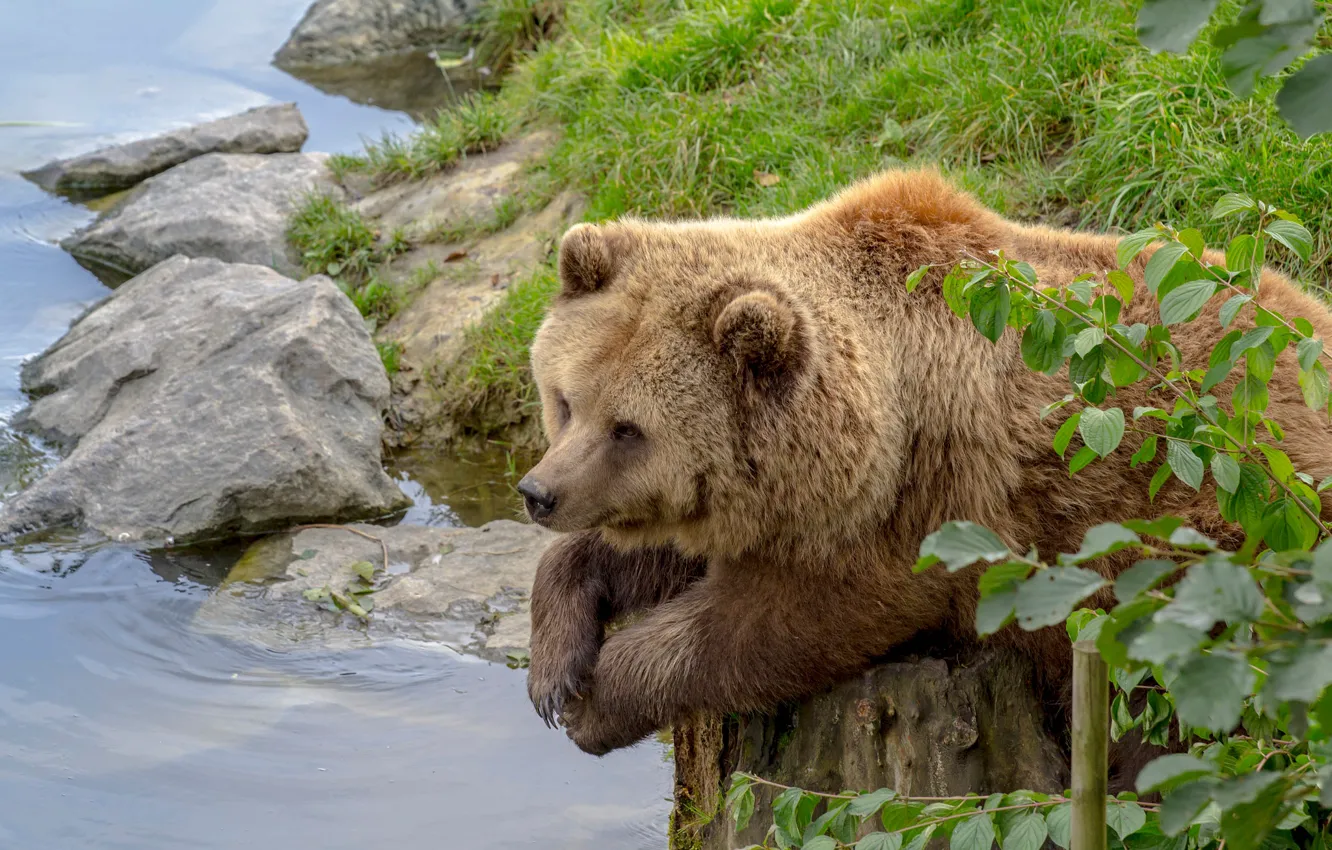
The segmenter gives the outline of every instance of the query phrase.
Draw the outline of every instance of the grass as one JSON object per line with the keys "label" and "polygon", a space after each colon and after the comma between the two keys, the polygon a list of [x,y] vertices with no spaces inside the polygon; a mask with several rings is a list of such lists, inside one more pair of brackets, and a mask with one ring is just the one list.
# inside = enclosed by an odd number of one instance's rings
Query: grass
{"label": "grass", "polygon": [[[1332,138],[1301,142],[1276,114],[1271,80],[1251,99],[1234,98],[1223,84],[1216,51],[1202,43],[1186,56],[1152,56],[1136,41],[1132,22],[1138,3],[1085,0],[1008,0],[1004,2],[849,0],[702,0],[680,4],[649,1],[570,0],[559,40],[542,45],[512,76],[499,102],[517,115],[562,124],[566,132],[549,165],[562,181],[590,193],[592,219],[631,213],[650,217],[784,214],[823,198],[853,180],[900,162],[936,162],[1001,213],[1095,229],[1130,229],[1155,220],[1197,223],[1225,191],[1242,191],[1299,213],[1320,236],[1314,263],[1296,272],[1324,284],[1332,273]],[[775,174],[781,181],[766,188],[755,180],[755,172]]]}
{"label": "grass", "polygon": [[434,382],[442,387],[445,406],[456,421],[484,436],[525,420],[537,406],[538,399],[530,368],[528,352],[536,331],[559,285],[556,270],[552,264],[539,266],[530,276],[513,282],[499,304],[481,322],[467,330],[463,351],[448,374],[433,376]]}
{"label": "grass", "polygon": [[377,342],[376,347],[387,374],[391,378],[400,371],[400,359],[402,348],[400,343],[396,341],[388,341],[386,342]]}
{"label": "grass", "polygon": [[491,94],[471,93],[450,109],[440,111],[435,119],[423,125],[408,138],[386,133],[376,142],[367,142],[364,153],[358,156],[340,155],[329,163],[339,179],[352,172],[371,174],[381,185],[403,179],[419,179],[453,167],[465,156],[493,150],[502,142],[511,125],[511,116]]}
{"label": "grass", "polygon": [[343,277],[354,280],[363,279],[380,259],[376,233],[360,214],[327,194],[310,194],[305,197],[297,207],[288,225],[287,238],[300,254],[303,267],[308,274],[326,274],[336,278]]}

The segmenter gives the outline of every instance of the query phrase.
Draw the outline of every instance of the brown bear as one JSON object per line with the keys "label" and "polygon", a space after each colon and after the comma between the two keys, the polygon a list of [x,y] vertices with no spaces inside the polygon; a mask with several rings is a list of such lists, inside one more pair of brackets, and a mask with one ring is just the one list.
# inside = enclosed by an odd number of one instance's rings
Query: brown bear
{"label": "brown bear", "polygon": [[[945,272],[961,259],[999,249],[1034,266],[1043,285],[1067,285],[1080,273],[1115,269],[1116,238],[1019,225],[997,216],[929,170],[885,172],[799,214],[781,219],[654,223],[629,220],[570,229],[560,250],[561,289],[531,349],[550,449],[519,485],[534,521],[566,534],[544,555],[533,591],[530,697],[548,724],[559,715],[577,746],[596,755],[626,746],[697,711],[755,711],[821,690],[924,631],[975,641],[976,570],[912,572],[920,542],[947,519],[988,525],[1018,552],[1034,546],[1045,558],[1077,550],[1086,528],[1110,520],[1176,514],[1229,545],[1239,545],[1238,530],[1222,521],[1210,481],[1199,493],[1173,481],[1149,502],[1150,468],[1130,469],[1129,458],[1141,436],[1072,477],[1050,444],[1062,416],[1039,417],[1041,407],[1069,391],[1067,373],[1045,376],[1023,366],[1015,332],[993,344],[951,313],[939,291]],[[1282,354],[1270,386],[1270,414],[1287,428],[1286,450],[1298,468],[1319,478],[1332,473],[1332,429],[1302,401],[1292,347]],[[1010,626],[994,638],[1032,655],[1058,691],[1067,684],[1071,647],[1062,627],[1027,633]],[[1271,271],[1263,278],[1262,301],[1288,317],[1305,316],[1323,338],[1332,338],[1332,314]],[[1199,321],[1175,328],[1185,363],[1203,364],[1221,335],[1218,295]],[[1129,268],[1139,286],[1121,321],[1157,323],[1157,305],[1140,280],[1148,251]],[[1145,382],[1116,392],[1106,404],[1170,406],[1174,401]],[[903,287],[909,273],[927,263],[933,268],[914,294]],[[606,637],[605,624],[633,613],[637,620]],[[1111,577],[1128,564],[1110,559],[1096,566]],[[1234,379],[1214,392],[1227,399]],[[1092,604],[1114,604],[1106,590]]]}

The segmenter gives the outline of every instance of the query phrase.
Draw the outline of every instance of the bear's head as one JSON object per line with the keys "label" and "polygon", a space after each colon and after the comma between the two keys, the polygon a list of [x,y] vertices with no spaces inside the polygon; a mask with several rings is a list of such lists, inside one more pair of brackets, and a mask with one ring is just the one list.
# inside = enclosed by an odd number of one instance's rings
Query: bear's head
{"label": "bear's head", "polygon": [[865,515],[868,503],[884,504],[902,476],[890,446],[901,429],[884,393],[882,352],[857,329],[858,316],[819,294],[830,259],[788,220],[652,224],[634,221],[576,226],[565,235],[560,252],[561,289],[532,345],[532,367],[539,388],[549,451],[519,484],[533,521],[562,532],[599,527],[607,541],[623,547],[672,543],[687,554],[732,555],[788,536],[833,534]]}

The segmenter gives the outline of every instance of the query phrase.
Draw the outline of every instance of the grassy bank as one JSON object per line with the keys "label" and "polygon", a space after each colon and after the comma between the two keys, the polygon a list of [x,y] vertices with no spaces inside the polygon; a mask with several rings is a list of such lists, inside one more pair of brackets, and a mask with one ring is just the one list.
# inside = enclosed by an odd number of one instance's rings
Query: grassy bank
{"label": "grassy bank", "polygon": [[[340,164],[392,181],[446,167],[464,153],[533,124],[557,124],[564,138],[544,167],[549,185],[578,187],[590,198],[589,218],[784,214],[823,198],[854,180],[895,164],[934,162],[998,210],[1015,218],[1103,230],[1130,229],[1158,220],[1198,224],[1223,192],[1241,191],[1299,213],[1318,237],[1312,263],[1291,272],[1317,286],[1332,283],[1332,137],[1300,142],[1275,113],[1270,80],[1250,99],[1235,98],[1224,86],[1216,53],[1203,38],[1188,56],[1150,56],[1132,32],[1138,2],[902,0],[567,0],[554,37],[519,57],[497,99],[475,102],[410,140],[387,140]],[[476,398],[492,391],[530,395],[521,375],[477,367],[496,347],[495,334],[529,322],[533,304],[510,298],[502,314],[473,336],[474,363],[463,365]],[[521,13],[496,18],[493,42],[530,44]],[[507,0],[506,8],[527,3],[549,19],[551,0]],[[516,363],[526,355],[521,346],[505,356]]]}

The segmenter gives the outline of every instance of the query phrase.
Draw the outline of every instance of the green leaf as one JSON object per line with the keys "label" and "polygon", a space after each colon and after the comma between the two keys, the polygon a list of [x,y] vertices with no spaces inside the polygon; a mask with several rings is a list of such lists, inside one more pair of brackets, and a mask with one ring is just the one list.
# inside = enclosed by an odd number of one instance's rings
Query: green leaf
{"label": "green leaf", "polygon": [[1168,792],[1184,783],[1190,782],[1204,776],[1210,776],[1217,773],[1217,768],[1214,764],[1183,753],[1177,753],[1158,757],[1141,769],[1136,780],[1136,787],[1139,793]]}
{"label": "green leaf", "polygon": [[350,569],[358,575],[363,580],[368,583],[374,580],[375,567],[371,562],[362,560],[354,563],[350,565]]}
{"label": "green leaf", "polygon": [[1166,481],[1170,478],[1172,471],[1170,464],[1167,460],[1159,467],[1150,482],[1149,487],[1149,500],[1154,501],[1155,496]]}
{"label": "green leaf", "polygon": [[972,296],[970,307],[970,314],[974,325],[980,333],[992,342],[997,342],[1007,325],[1010,309],[1010,294],[1007,284],[1001,281],[992,286],[981,289]]}
{"label": "green leaf", "polygon": [[1211,799],[1211,793],[1218,783],[1213,778],[1204,778],[1185,783],[1164,797],[1160,811],[1160,822],[1162,831],[1167,835],[1176,835],[1186,830]]}
{"label": "green leaf", "polygon": [[1267,225],[1264,232],[1299,256],[1304,263],[1309,261],[1313,242],[1312,237],[1308,230],[1296,222],[1281,220],[1276,220]]}
{"label": "green leaf", "polygon": [[1098,327],[1087,327],[1076,335],[1074,343],[1074,350],[1077,355],[1084,357],[1104,341],[1105,337],[1104,331]]}
{"label": "green leaf", "polygon": [[1038,572],[1017,587],[1016,614],[1022,628],[1029,630],[1060,624],[1068,617],[1076,604],[1108,583],[1105,578],[1091,571],[1076,567],[1052,567]]}
{"label": "green leaf", "polygon": [[1082,412],[1074,414],[1064,421],[1056,432],[1053,442],[1053,447],[1062,459],[1072,437],[1077,430],[1081,420]]}
{"label": "green leaf", "polygon": [[1321,362],[1314,362],[1312,368],[1299,372],[1298,381],[1306,404],[1310,409],[1321,411],[1328,406],[1330,385],[1328,372]]}
{"label": "green leaf", "polygon": [[776,797],[772,802],[773,820],[780,833],[784,832],[789,844],[799,843],[805,828],[809,823],[818,799],[798,788],[788,788]]}
{"label": "green leaf", "polygon": [[1293,463],[1285,452],[1265,443],[1258,443],[1257,446],[1264,455],[1273,474],[1279,481],[1288,482],[1294,477],[1295,473]]}
{"label": "green leaf", "polygon": [[1323,53],[1311,59],[1297,72],[1286,80],[1275,101],[1281,115],[1303,140],[1315,134],[1332,131],[1332,100],[1327,94],[1332,88],[1332,54]]}
{"label": "green leaf", "polygon": [[1187,228],[1177,233],[1176,239],[1187,247],[1190,254],[1194,257],[1200,259],[1206,248],[1206,243],[1202,233],[1197,228]]}
{"label": "green leaf", "polygon": [[1114,591],[1117,599],[1122,603],[1127,602],[1142,593],[1155,587],[1161,580],[1175,572],[1179,568],[1174,562],[1158,559],[1150,559],[1137,562],[1119,576],[1114,585]]}
{"label": "green leaf", "polygon": [[1222,733],[1231,731],[1239,723],[1244,698],[1251,692],[1254,680],[1254,673],[1245,657],[1216,649],[1209,655],[1193,656],[1182,665],[1170,688],[1181,724]]}
{"label": "green leaf", "polygon": [[1233,495],[1223,490],[1218,492],[1218,501],[1223,518],[1231,522],[1238,522],[1247,531],[1254,534],[1262,528],[1267,507],[1267,477],[1257,465],[1250,463],[1240,464],[1241,476],[1239,488]]}
{"label": "green leaf", "polygon": [[1121,269],[1129,265],[1141,252],[1148,245],[1162,238],[1162,234],[1154,228],[1148,228],[1134,233],[1120,240],[1117,247],[1117,264]]}
{"label": "green leaf", "polygon": [[983,812],[960,820],[954,828],[950,839],[949,850],[990,850],[995,840],[995,834],[991,816]]}
{"label": "green leaf", "polygon": [[1209,631],[1216,622],[1246,622],[1256,620],[1261,614],[1263,607],[1263,596],[1248,570],[1213,556],[1204,562],[1192,565],[1177,587],[1174,600],[1154,616],[1158,622],[1176,622],[1201,631]]}
{"label": "green leaf", "polygon": [[1050,374],[1058,370],[1063,362],[1063,347],[1067,333],[1064,327],[1049,310],[1040,310],[1033,317],[1031,322],[1024,331],[1021,344],[1021,351],[1024,363],[1033,371]]}
{"label": "green leaf", "polygon": [[1033,568],[1030,564],[1015,561],[991,565],[982,575],[978,582],[978,588],[982,597],[1007,589],[1026,578]]}
{"label": "green leaf", "polygon": [[1085,534],[1078,552],[1072,555],[1060,555],[1059,563],[1067,565],[1080,563],[1089,559],[1115,552],[1127,547],[1140,544],[1140,538],[1135,532],[1118,523],[1103,523],[1090,528]]}
{"label": "green leaf", "polygon": [[1323,351],[1323,344],[1320,338],[1308,337],[1300,340],[1297,345],[1297,358],[1301,369],[1308,370],[1317,362]]}
{"label": "green leaf", "polygon": [[893,833],[875,832],[867,835],[859,840],[854,846],[856,850],[900,850],[902,843],[902,833]]}
{"label": "green leaf", "polygon": [[827,835],[820,835],[810,839],[802,844],[802,850],[836,850],[837,846],[836,840]]}
{"label": "green leaf", "polygon": [[951,573],[981,561],[997,561],[1007,558],[1011,553],[1007,546],[991,531],[983,526],[966,521],[951,521],[945,523],[936,531],[928,535],[921,544],[917,570],[921,569],[923,562],[932,558],[926,566],[942,561]]}
{"label": "green leaf", "polygon": [[1186,246],[1172,242],[1162,246],[1155,251],[1148,261],[1144,271],[1144,280],[1149,290],[1155,295],[1160,285],[1175,265],[1187,252]]}
{"label": "green leaf", "polygon": [[1178,622],[1153,622],[1128,642],[1128,656],[1133,659],[1159,665],[1178,657],[1192,652],[1198,648],[1207,636],[1204,632],[1179,623]]}
{"label": "green leaf", "polygon": [[329,600],[331,596],[331,590],[326,586],[316,588],[311,588],[304,590],[302,595],[306,600],[314,602],[321,602]]}
{"label": "green leaf", "polygon": [[1257,210],[1257,205],[1253,200],[1245,195],[1234,193],[1226,193],[1215,205],[1211,213],[1212,219],[1221,219],[1237,212]]}
{"label": "green leaf", "polygon": [[1013,619],[1017,596],[1017,589],[1012,589],[994,593],[982,598],[978,604],[976,615],[976,626],[978,635],[982,637],[995,633],[1005,626]]}
{"label": "green leaf", "polygon": [[1167,460],[1176,476],[1195,491],[1199,490],[1202,482],[1203,474],[1203,463],[1188,444],[1174,439],[1169,439],[1167,445]]}
{"label": "green leaf", "polygon": [[1050,840],[1064,850],[1069,850],[1071,842],[1072,814],[1072,805],[1070,801],[1050,808],[1046,816],[1046,824]]}
{"label": "green leaf", "polygon": [[1328,684],[1332,684],[1332,646],[1310,642],[1302,645],[1293,650],[1280,650],[1269,658],[1268,678],[1264,688],[1264,694],[1278,701],[1296,700],[1304,702],[1314,702]]}
{"label": "green leaf", "polygon": [[[1213,44],[1226,49],[1222,56],[1221,69],[1229,87],[1240,97],[1249,97],[1259,77],[1275,74],[1307,51],[1322,19],[1313,2],[1302,0],[1293,5],[1275,0],[1247,3],[1236,22],[1217,31],[1213,37]],[[1286,12],[1303,12],[1295,15],[1285,14],[1273,21],[1268,14],[1269,8],[1281,9],[1284,5]]]}
{"label": "green leaf", "polygon": [[1143,827],[1146,822],[1146,815],[1143,809],[1134,802],[1126,801],[1107,801],[1107,825],[1123,840]]}
{"label": "green leaf", "polygon": [[966,269],[959,266],[953,269],[945,278],[942,287],[945,300],[951,311],[959,318],[967,316],[969,299],[964,289],[971,276]]}
{"label": "green leaf", "polygon": [[1249,234],[1242,234],[1233,238],[1227,247],[1226,256],[1226,269],[1232,274],[1237,274],[1249,271],[1253,263],[1257,246],[1257,240]]}
{"label": "green leaf", "polygon": [[1217,4],[1217,0],[1145,0],[1137,16],[1137,33],[1142,44],[1154,52],[1184,53],[1206,25]]}
{"label": "green leaf", "polygon": [[725,808],[731,812],[738,831],[746,828],[753,814],[755,801],[752,789],[752,780],[741,774],[735,774],[725,802]]}
{"label": "green leaf", "polygon": [[1045,820],[1037,810],[1018,813],[1006,822],[1001,844],[1002,850],[1040,850],[1048,834]]}
{"label": "green leaf", "polygon": [[1278,552],[1307,550],[1316,542],[1318,535],[1318,527],[1300,506],[1296,500],[1289,497],[1283,497],[1268,505],[1264,518],[1265,523],[1264,540],[1272,550]]}
{"label": "green leaf", "polygon": [[1149,435],[1144,439],[1143,443],[1136,452],[1132,455],[1131,459],[1130,468],[1136,468],[1139,464],[1147,463],[1155,458],[1158,446],[1158,437],[1155,435]]}
{"label": "green leaf", "polygon": [[1173,289],[1162,298],[1160,304],[1160,312],[1162,323],[1168,326],[1191,320],[1215,293],[1217,285],[1211,280],[1197,280],[1184,283]]}
{"label": "green leaf", "polygon": [[1114,288],[1118,294],[1123,304],[1127,306],[1131,301],[1135,288],[1135,284],[1132,278],[1124,272],[1117,269],[1107,272],[1107,280]]}
{"label": "green leaf", "polygon": [[1211,464],[1212,473],[1218,485],[1223,491],[1233,494],[1237,491],[1240,485],[1240,468],[1238,462],[1231,456],[1222,452],[1216,452],[1213,457]]}
{"label": "green leaf", "polygon": [[914,291],[923,279],[925,275],[930,269],[930,265],[922,265],[914,271],[909,274],[905,282],[906,291],[910,293]]}
{"label": "green leaf", "polygon": [[1079,430],[1085,445],[1101,457],[1105,457],[1117,448],[1123,437],[1125,426],[1123,411],[1118,408],[1103,410],[1091,406],[1083,410]]}
{"label": "green leaf", "polygon": [[883,805],[896,799],[897,795],[893,789],[883,788],[853,798],[848,806],[848,811],[851,815],[863,818],[873,815],[879,811]]}
{"label": "green leaf", "polygon": [[1097,453],[1089,447],[1084,445],[1074,456],[1070,461],[1069,466],[1070,475],[1075,474],[1089,464],[1098,457]]}
{"label": "green leaf", "polygon": [[1228,846],[1241,850],[1258,850],[1281,819],[1286,807],[1285,796],[1292,780],[1281,772],[1257,772],[1222,783],[1212,790],[1212,799],[1221,809],[1220,828]]}

